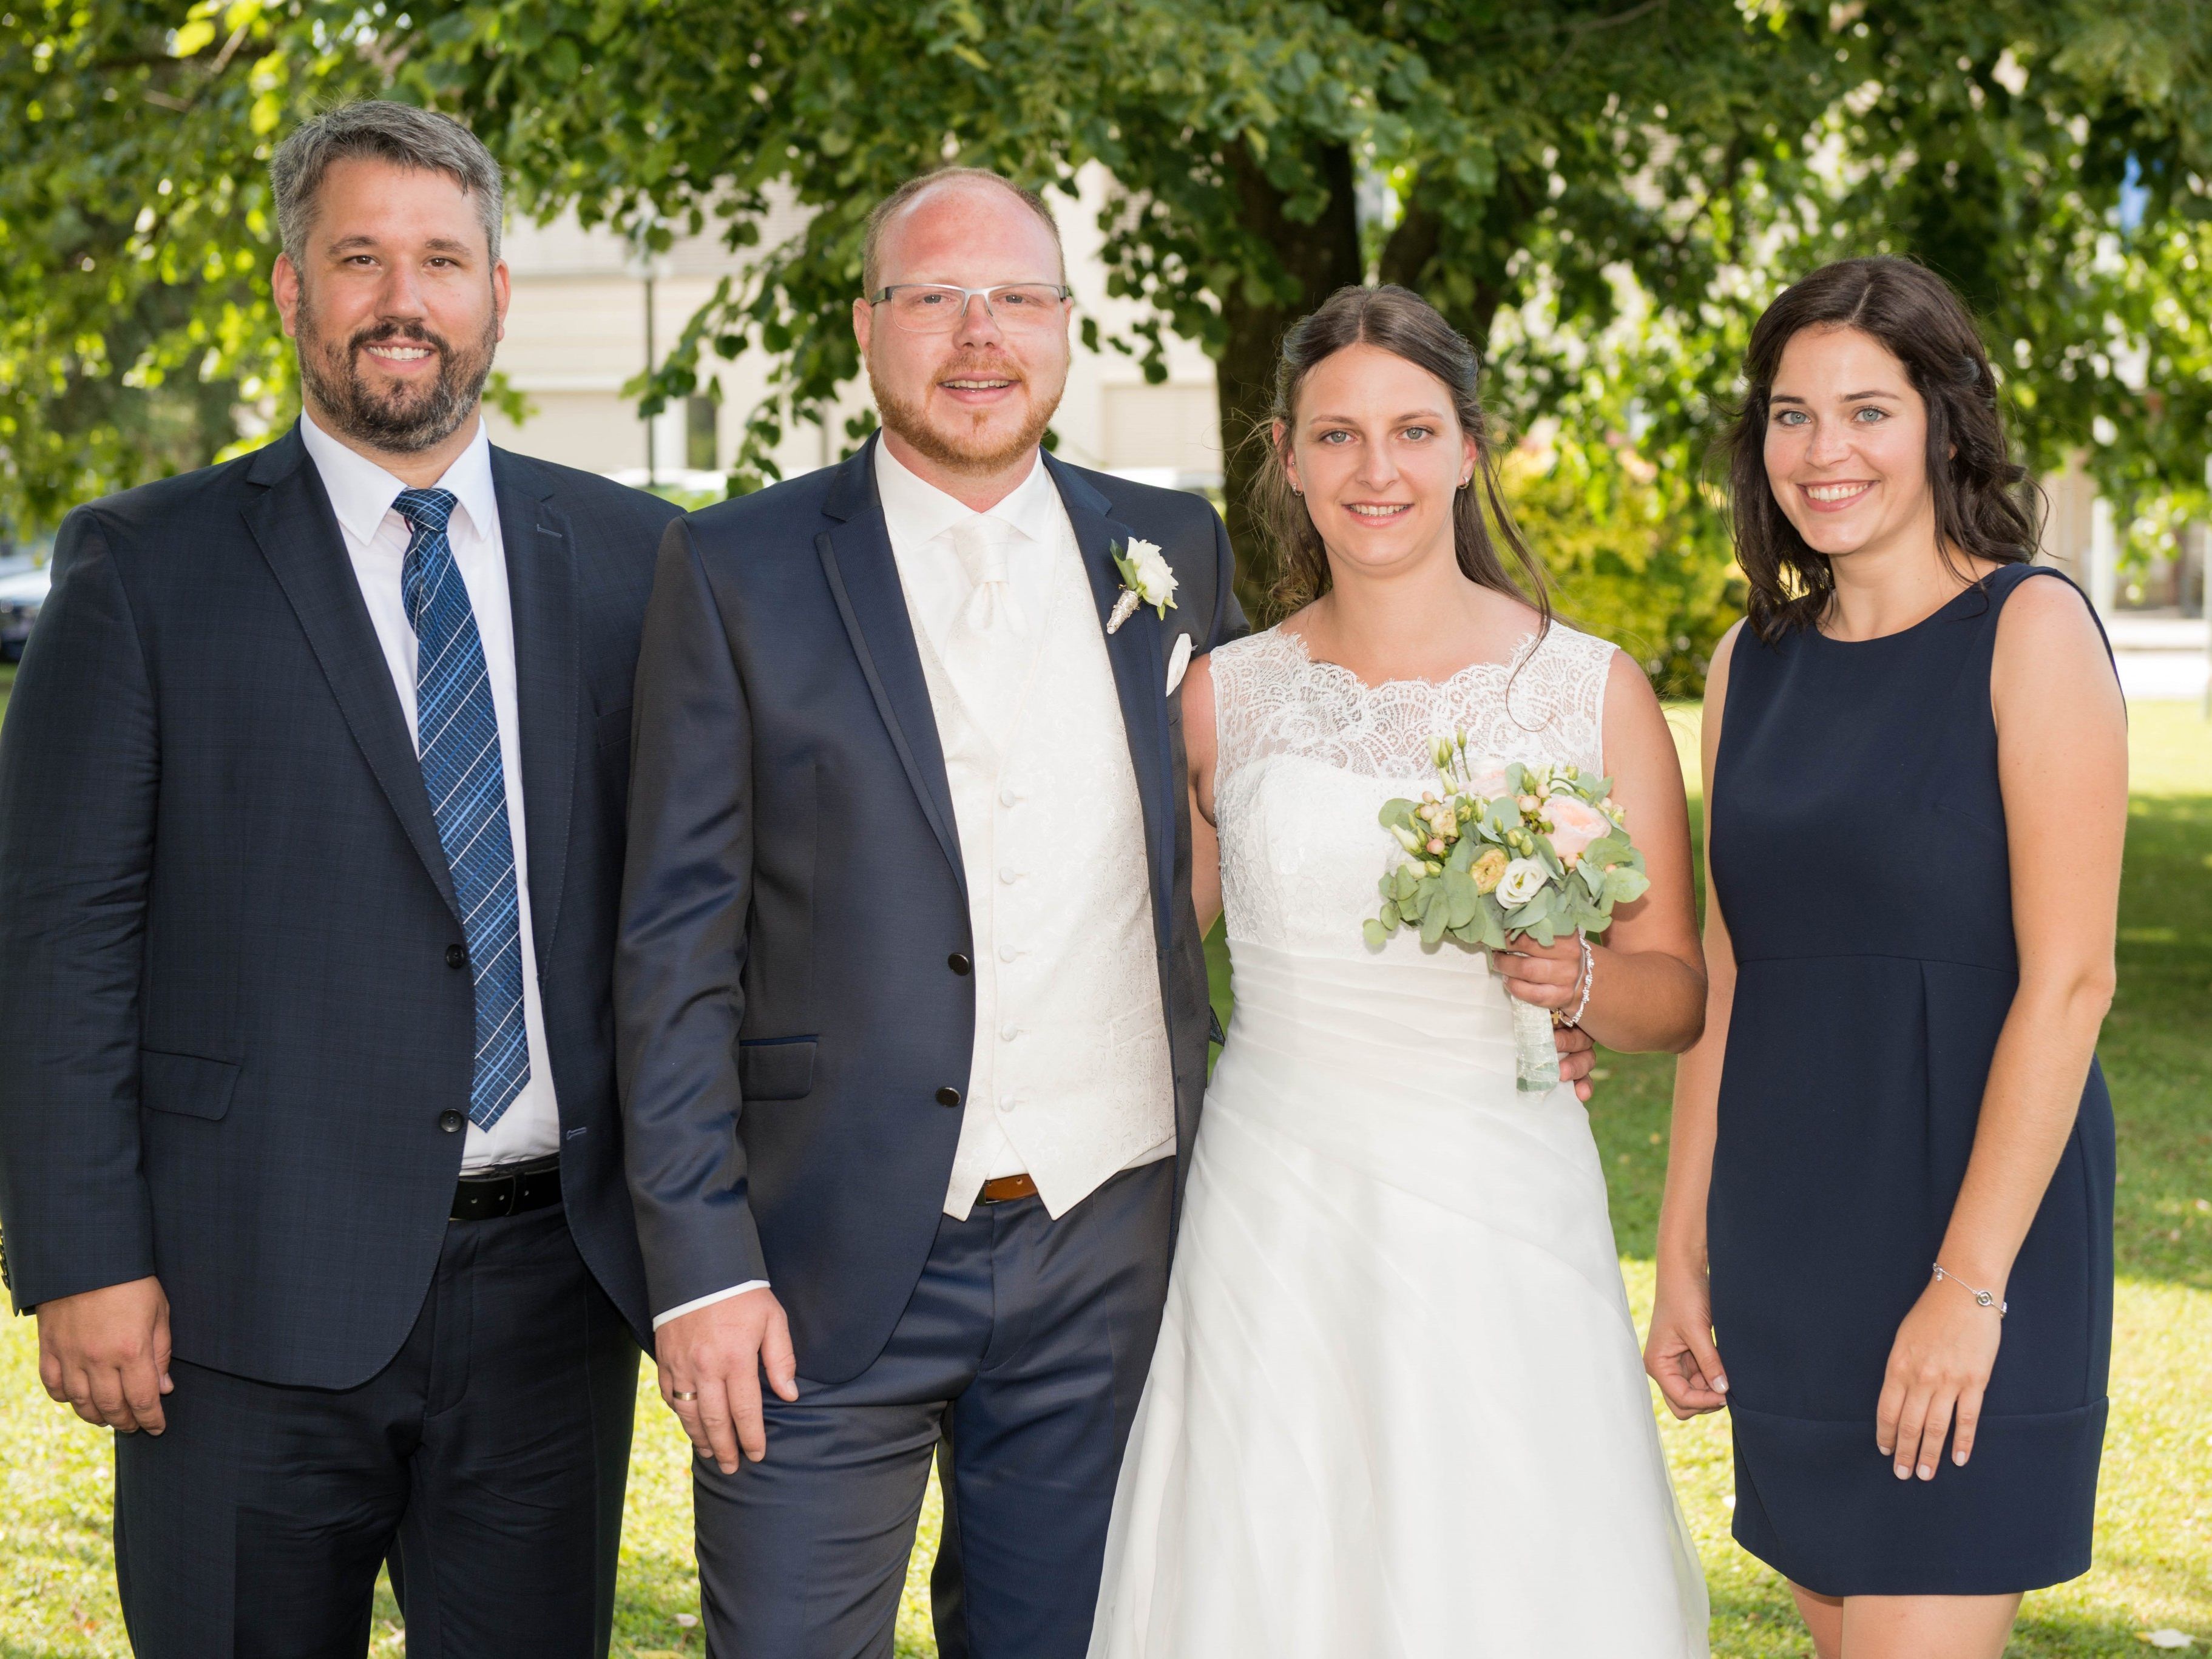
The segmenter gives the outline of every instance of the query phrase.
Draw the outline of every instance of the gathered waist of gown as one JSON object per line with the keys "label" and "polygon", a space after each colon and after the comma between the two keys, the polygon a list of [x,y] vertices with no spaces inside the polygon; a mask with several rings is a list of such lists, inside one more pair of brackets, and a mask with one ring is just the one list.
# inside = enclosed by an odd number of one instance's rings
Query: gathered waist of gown
{"label": "gathered waist of gown", "polygon": [[1383,951],[1363,958],[1290,951],[1232,936],[1230,940],[1235,994],[1232,1042],[1290,1060],[1387,1077],[1395,1086],[1439,1090],[1456,1095],[1471,1084],[1495,1079],[1511,1087],[1515,1067],[1510,1008],[1502,986],[1482,956],[1447,940],[1434,957],[1411,954],[1419,948],[1410,936],[1401,935]]}

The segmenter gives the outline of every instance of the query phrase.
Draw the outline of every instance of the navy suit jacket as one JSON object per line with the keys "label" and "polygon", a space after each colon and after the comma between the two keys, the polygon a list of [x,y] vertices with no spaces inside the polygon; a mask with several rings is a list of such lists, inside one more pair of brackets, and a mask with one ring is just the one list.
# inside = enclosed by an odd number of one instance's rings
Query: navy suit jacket
{"label": "navy suit jacket", "polygon": [[[790,1316],[801,1375],[824,1383],[857,1376],[883,1347],[920,1276],[937,1229],[961,1127],[975,1021],[969,912],[943,751],[874,481],[873,442],[846,462],[672,524],[664,543],[639,665],[630,825],[616,990],[630,1176],[653,1309],[659,1312],[750,1279],[769,1279]],[[1209,1014],[1203,948],[1189,895],[1190,842],[1180,699],[1165,694],[1167,665],[1178,634],[1200,653],[1243,630],[1225,530],[1206,501],[1075,468],[1047,455],[1090,577],[1102,628],[1121,589],[1109,545],[1142,538],[1161,546],[1181,584],[1165,618],[1144,607],[1105,640],[1144,811],[1160,977],[1173,1060],[1179,1147],[1190,1147],[1204,1088]]]}
{"label": "navy suit jacket", "polygon": [[[370,1377],[396,1352],[417,1316],[442,1243],[465,1138],[440,1119],[468,1108],[474,1041],[471,978],[447,962],[464,933],[404,714],[321,482],[295,430],[251,456],[78,508],[58,540],[53,589],[24,658],[0,744],[0,1217],[17,1307],[155,1273],[170,1299],[175,1353],[190,1362],[277,1383],[343,1389]],[[659,533],[676,509],[650,495],[495,449],[492,463],[513,604],[535,961],[562,1118],[563,1197],[574,1236],[592,1272],[635,1327],[645,1328],[644,1285],[622,1164],[610,1004],[634,663]]]}

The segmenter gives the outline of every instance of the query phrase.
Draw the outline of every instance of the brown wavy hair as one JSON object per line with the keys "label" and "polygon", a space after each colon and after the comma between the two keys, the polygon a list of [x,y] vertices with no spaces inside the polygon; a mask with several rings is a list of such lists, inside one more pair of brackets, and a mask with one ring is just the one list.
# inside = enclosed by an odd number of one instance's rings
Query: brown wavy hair
{"label": "brown wavy hair", "polygon": [[1996,380],[1966,304],[1940,276],[1908,259],[1880,255],[1826,264],[1788,289],[1765,310],[1753,328],[1742,373],[1748,390],[1721,445],[1728,464],[1731,534],[1749,590],[1746,613],[1758,636],[1770,642],[1819,620],[1835,592],[1831,560],[1807,546],[1774,496],[1763,458],[1772,384],[1788,343],[1807,328],[1852,328],[1869,335],[1901,362],[1927,410],[1926,467],[1933,497],[1939,552],[1955,572],[1954,550],[2002,564],[2032,561],[2039,544],[2035,496],[2025,468],[2013,460],[1997,400]]}
{"label": "brown wavy hair", "polygon": [[1346,286],[1291,329],[1280,346],[1270,409],[1245,441],[1261,451],[1250,506],[1276,550],[1281,569],[1268,598],[1280,617],[1328,592],[1332,581],[1326,549],[1304,501],[1291,487],[1286,463],[1300,390],[1313,369],[1334,353],[1355,344],[1372,344],[1433,375],[1447,388],[1459,424],[1476,444],[1475,483],[1456,493],[1452,512],[1457,564],[1469,580],[1534,605],[1546,629],[1553,617],[1545,572],[1514,526],[1497,476],[1491,430],[1478,396],[1480,360],[1473,346],[1425,299],[1401,285]]}

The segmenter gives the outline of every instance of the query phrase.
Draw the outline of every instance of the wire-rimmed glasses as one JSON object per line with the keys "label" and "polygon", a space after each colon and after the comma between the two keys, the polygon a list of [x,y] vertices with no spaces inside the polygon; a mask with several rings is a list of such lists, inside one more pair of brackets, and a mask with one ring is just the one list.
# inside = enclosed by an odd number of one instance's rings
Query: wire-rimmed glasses
{"label": "wire-rimmed glasses", "polygon": [[987,311],[1001,329],[1008,331],[1038,331],[1054,325],[1061,317],[1063,306],[1073,297],[1073,289],[1063,284],[1025,282],[971,289],[951,284],[903,283],[889,285],[867,296],[870,305],[888,307],[892,320],[905,331],[920,333],[945,333],[957,328],[972,300],[981,299]]}

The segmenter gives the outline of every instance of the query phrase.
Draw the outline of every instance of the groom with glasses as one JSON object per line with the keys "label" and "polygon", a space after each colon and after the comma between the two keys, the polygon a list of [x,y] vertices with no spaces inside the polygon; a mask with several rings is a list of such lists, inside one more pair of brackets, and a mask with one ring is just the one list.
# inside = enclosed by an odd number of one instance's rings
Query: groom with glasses
{"label": "groom with glasses", "polygon": [[[1190,897],[1191,832],[1176,690],[1190,654],[1241,632],[1225,532],[1206,501],[1063,464],[1040,448],[1070,368],[1069,296],[1056,230],[1042,201],[997,175],[956,168],[910,183],[875,210],[854,319],[884,430],[850,461],[682,520],[665,540],[642,653],[617,1001],[629,1154],[664,1392],[696,1447],[698,1560],[710,1651],[791,1659],[888,1654],[931,1460],[942,1455],[945,1518],[934,1601],[939,1651],[984,1659],[1075,1659],[1086,1647],[1115,1474],[1161,1314],[1177,1195],[1204,1085],[1209,1016],[1204,956]],[[1152,598],[1133,611],[1123,595],[1143,556]]]}

